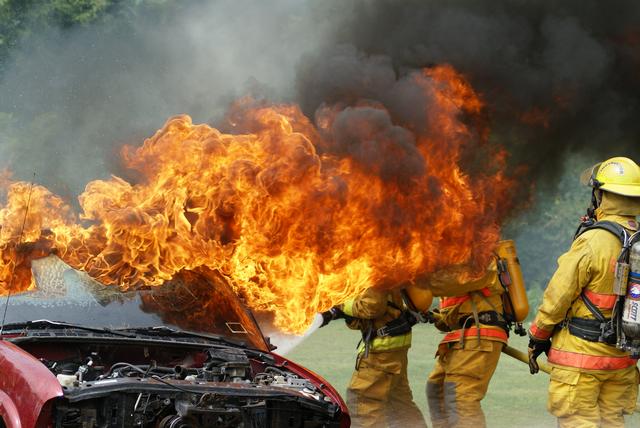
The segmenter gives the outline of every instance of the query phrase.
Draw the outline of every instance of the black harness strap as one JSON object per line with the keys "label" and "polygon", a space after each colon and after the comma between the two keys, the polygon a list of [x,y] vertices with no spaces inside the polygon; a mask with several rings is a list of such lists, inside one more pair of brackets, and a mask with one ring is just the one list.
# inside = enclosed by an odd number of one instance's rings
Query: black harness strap
{"label": "black harness strap", "polygon": [[[594,316],[595,320],[581,319],[576,317],[565,321],[565,325],[567,325],[571,334],[590,341],[605,343],[615,346],[617,333],[619,326],[616,320],[618,311],[616,309],[620,302],[618,297],[612,318],[606,318],[596,305],[587,297],[583,290],[580,295],[580,297],[589,311]],[[574,240],[586,232],[590,230],[600,229],[605,230],[617,237],[620,241],[622,246],[621,252],[617,260],[618,264],[627,263],[630,248],[635,240],[637,234],[632,236],[625,228],[616,223],[608,221],[602,221],[596,222],[589,220],[580,224],[574,236]]]}
{"label": "black harness strap", "polygon": [[588,341],[595,342],[605,343],[609,345],[615,345],[617,342],[617,336],[615,331],[610,328],[611,326],[606,323],[602,323],[597,320],[573,317],[566,324],[569,330],[570,334],[581,338]]}
{"label": "black harness strap", "polygon": [[581,235],[589,230],[602,229],[607,231],[618,237],[624,247],[627,242],[630,236],[625,228],[618,224],[610,221],[603,221],[595,222],[590,220],[580,224],[574,236],[574,241]]}
{"label": "black harness strap", "polygon": [[[362,342],[365,345],[364,354],[365,359],[369,354],[370,348],[373,340],[378,337],[393,337],[403,335],[411,332],[413,326],[419,322],[419,320],[409,309],[403,309],[392,301],[388,300],[386,305],[401,312],[399,316],[393,319],[377,330],[373,327],[373,323],[369,320],[366,328],[362,330],[362,338],[357,346],[358,348]],[[359,368],[359,361],[355,366]]]}
{"label": "black harness strap", "polygon": [[617,340],[616,326],[614,325],[613,318],[606,318],[602,312],[598,308],[586,295],[583,290],[580,296],[588,310],[591,312],[595,320],[585,319],[574,317],[566,322],[570,333],[583,339],[590,341],[605,343],[611,345],[615,345]]}
{"label": "black harness strap", "polygon": [[[619,263],[627,263],[628,259],[629,250],[635,239],[636,235],[631,236],[624,227],[616,223],[608,221],[593,222],[591,219],[589,221],[581,223],[574,237],[574,240],[584,233],[590,230],[601,229],[609,232],[615,236],[621,241],[622,249],[617,261]],[[589,310],[600,322],[604,322],[605,318],[599,309],[588,299],[583,291],[580,296]]]}
{"label": "black harness strap", "polygon": [[[508,324],[502,315],[494,310],[490,311],[484,311],[477,314],[478,322],[481,324],[500,327],[508,334],[509,330]],[[473,315],[467,315],[460,318],[457,325],[463,326],[467,326],[469,323],[476,324],[476,322]]]}
{"label": "black harness strap", "polygon": [[375,331],[375,337],[384,337],[389,336],[393,337],[403,335],[411,332],[412,328],[419,321],[408,311],[403,311],[400,316],[388,322],[382,327]]}
{"label": "black harness strap", "polygon": [[584,303],[587,308],[593,314],[597,321],[601,323],[605,323],[611,319],[609,319],[605,318],[605,317],[595,304],[589,299],[583,291],[580,296]]}

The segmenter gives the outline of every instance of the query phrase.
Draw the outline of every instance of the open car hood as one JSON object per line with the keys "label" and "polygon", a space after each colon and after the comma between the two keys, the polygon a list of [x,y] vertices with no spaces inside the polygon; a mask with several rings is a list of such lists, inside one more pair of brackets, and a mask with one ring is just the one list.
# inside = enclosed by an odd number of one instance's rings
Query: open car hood
{"label": "open car hood", "polygon": [[269,351],[269,347],[254,317],[234,292],[225,278],[217,272],[205,270],[199,271],[183,271],[162,285],[131,290],[122,290],[117,287],[103,285],[83,272],[73,269],[54,255],[32,261],[32,268],[35,286],[32,290],[11,296],[7,310],[6,324],[16,324],[43,319],[97,328],[118,329],[152,327],[163,327],[221,337],[254,349]]}

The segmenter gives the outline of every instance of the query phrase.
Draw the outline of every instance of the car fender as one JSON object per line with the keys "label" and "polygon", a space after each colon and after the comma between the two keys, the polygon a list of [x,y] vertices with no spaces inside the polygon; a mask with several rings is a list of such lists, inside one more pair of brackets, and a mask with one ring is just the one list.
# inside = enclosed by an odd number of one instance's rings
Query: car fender
{"label": "car fender", "polygon": [[22,428],[19,416],[18,411],[13,401],[4,391],[0,390],[0,417],[5,424],[6,428]]}
{"label": "car fender", "polygon": [[272,352],[271,355],[274,357],[276,365],[284,367],[297,375],[310,381],[337,404],[341,411],[342,415],[340,424],[341,428],[348,428],[350,425],[350,420],[349,411],[345,403],[339,393],[322,377],[316,373],[284,357]]}
{"label": "car fender", "polygon": [[50,400],[63,395],[62,387],[49,369],[37,359],[17,346],[5,340],[0,340],[0,387],[0,411],[8,428],[31,428],[35,427],[44,405]]}

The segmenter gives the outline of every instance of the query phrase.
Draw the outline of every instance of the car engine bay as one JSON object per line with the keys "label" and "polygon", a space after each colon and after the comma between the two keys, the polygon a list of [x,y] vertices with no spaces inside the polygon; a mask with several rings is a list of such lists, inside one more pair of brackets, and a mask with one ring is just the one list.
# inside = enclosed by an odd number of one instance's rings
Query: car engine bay
{"label": "car engine bay", "polygon": [[103,344],[66,343],[52,354],[50,345],[45,353],[43,344],[34,343],[21,345],[35,356],[42,355],[38,359],[57,377],[65,395],[56,401],[52,409],[53,427],[62,428],[152,427],[157,428],[226,427],[258,428],[263,427],[339,427],[336,416],[340,408],[312,382],[287,369],[286,361],[278,367],[272,355],[254,350],[224,346],[211,346],[197,350],[175,346],[151,345],[124,345],[113,347]]}

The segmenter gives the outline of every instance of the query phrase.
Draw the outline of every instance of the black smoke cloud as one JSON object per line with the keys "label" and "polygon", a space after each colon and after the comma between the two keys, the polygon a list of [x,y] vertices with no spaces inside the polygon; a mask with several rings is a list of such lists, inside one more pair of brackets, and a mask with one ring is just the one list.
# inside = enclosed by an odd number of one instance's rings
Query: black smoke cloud
{"label": "black smoke cloud", "polygon": [[[136,144],[159,128],[169,116],[183,112],[218,126],[231,100],[248,93],[275,101],[298,102],[310,118],[321,106],[337,103],[356,107],[361,99],[383,103],[389,111],[390,127],[400,125],[411,131],[423,132],[430,126],[425,115],[431,100],[415,87],[411,74],[422,68],[447,62],[463,73],[485,100],[493,141],[508,147],[511,165],[527,164],[532,182],[552,182],[562,172],[565,155],[583,151],[592,159],[621,154],[639,156],[640,112],[640,4],[630,1],[474,1],[392,0],[254,1],[218,1],[188,0],[162,13],[141,12],[126,22],[113,21],[75,29],[43,32],[15,50],[0,79],[0,167],[9,166],[18,178],[27,179],[37,172],[37,180],[61,194],[76,195],[87,181],[120,172],[113,161],[122,142]],[[332,150],[359,157],[365,167],[391,151],[399,151],[407,162],[406,172],[396,165],[382,165],[385,174],[421,175],[409,135],[385,132],[386,142],[377,141],[366,150],[353,144],[356,135],[344,136]],[[471,145],[467,165],[480,158],[479,145]]]}
{"label": "black smoke cloud", "polygon": [[447,62],[466,76],[486,102],[494,140],[508,148],[512,166],[527,164],[529,172],[528,178],[543,185],[558,178],[566,155],[584,150],[596,158],[623,155],[637,157],[640,153],[640,49],[640,3],[629,1],[572,1],[556,2],[534,1],[456,1],[450,2],[415,0],[399,1],[384,0],[377,1],[326,2],[318,10],[328,18],[337,16],[336,10],[342,11],[338,28],[319,50],[305,56],[298,67],[297,90],[299,101],[309,115],[321,105],[338,100],[369,98],[382,101],[389,106],[395,120],[420,126],[420,103],[409,85],[400,96],[389,96],[389,88],[417,69]]}
{"label": "black smoke cloud", "polygon": [[[306,56],[298,67],[297,92],[302,106],[308,113],[342,96],[383,98],[391,82],[424,67],[448,63],[464,74],[485,101],[492,140],[508,148],[511,167],[526,165],[528,171],[523,177],[521,189],[536,184],[532,204],[522,205],[528,210],[510,219],[503,227],[504,237],[516,239],[528,288],[544,288],[555,265],[555,258],[570,246],[573,231],[590,200],[589,190],[579,185],[576,177],[583,168],[609,157],[623,155],[640,160],[640,3],[632,1],[569,0],[558,2],[524,0],[460,1],[406,0],[401,1],[323,1],[325,16],[335,16],[342,4],[341,23],[322,49]],[[394,118],[417,124],[419,109],[411,109],[417,102],[409,86],[404,95],[394,98],[389,109]]]}
{"label": "black smoke cloud", "polygon": [[314,53],[306,54],[300,62],[297,75],[298,102],[310,117],[323,104],[357,104],[363,100],[378,101],[393,114],[395,121],[417,132],[427,132],[427,112],[434,101],[428,92],[421,88],[411,76],[413,70],[400,77],[395,71],[390,57],[383,55],[369,55],[349,44],[338,44]]}
{"label": "black smoke cloud", "polygon": [[[422,156],[416,146],[415,135],[428,136],[439,144],[461,145],[459,139],[441,135],[443,127],[433,121],[439,117],[433,109],[439,109],[438,103],[434,98],[440,84],[435,79],[423,75],[422,70],[411,69],[401,75],[395,72],[390,57],[383,55],[369,55],[349,44],[341,44],[328,46],[318,52],[304,55],[300,62],[297,75],[298,100],[308,117],[321,116],[325,108],[341,109],[332,128],[333,133],[324,135],[330,145],[321,148],[339,156],[349,156],[369,172],[374,173],[386,181],[395,181],[402,186],[410,185],[412,179],[429,172]],[[477,150],[489,149],[481,135],[484,129],[483,118],[474,116],[467,129],[473,134],[464,145],[455,149],[462,148],[467,173],[484,172],[489,163]],[[372,108],[363,108],[363,104],[369,104]]]}
{"label": "black smoke cloud", "polygon": [[337,154],[350,157],[363,166],[365,171],[376,175],[386,181],[394,180],[403,186],[410,185],[411,179],[422,176],[425,172],[423,158],[416,146],[413,135],[403,127],[393,125],[390,117],[386,111],[370,107],[348,107],[338,113],[332,125],[332,151]]}

